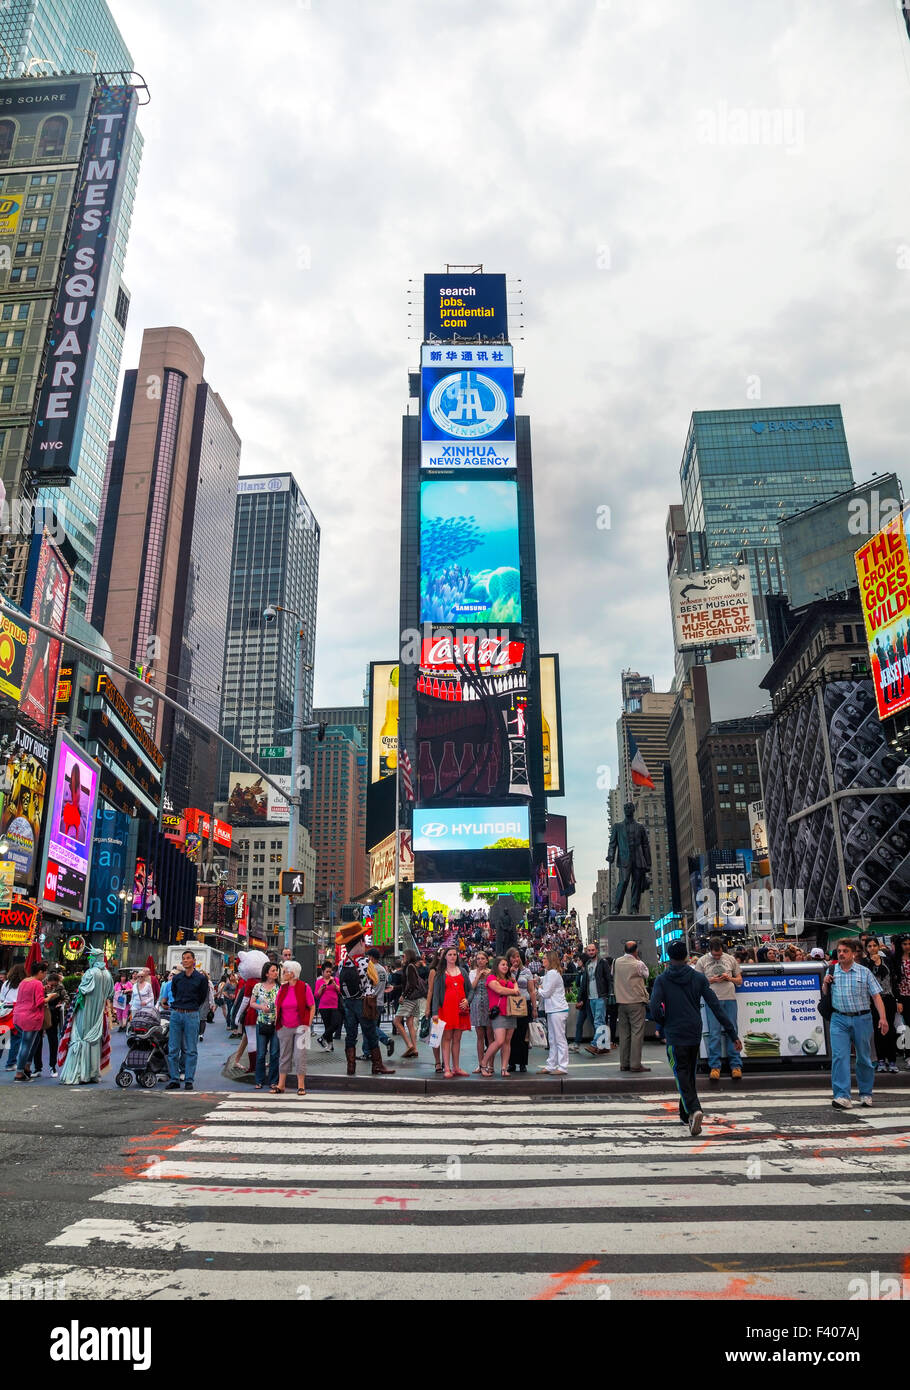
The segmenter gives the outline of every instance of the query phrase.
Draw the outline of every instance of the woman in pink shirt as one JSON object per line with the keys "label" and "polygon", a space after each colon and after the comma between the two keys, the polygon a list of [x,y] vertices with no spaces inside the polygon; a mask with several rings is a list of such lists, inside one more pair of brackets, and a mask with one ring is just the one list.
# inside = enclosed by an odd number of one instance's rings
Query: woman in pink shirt
{"label": "woman in pink shirt", "polygon": [[269,1088],[275,1094],[285,1094],[287,1074],[296,1071],[298,1082],[298,1096],[305,1096],[305,1083],[307,1040],[305,1033],[311,1023],[315,1006],[313,994],[309,986],[300,981],[301,965],[294,961],[287,961],[282,963],[282,982],[276,998],[276,1026],[280,1048],[278,1085]]}
{"label": "woman in pink shirt", "polygon": [[14,1006],[13,1025],[20,1030],[19,1047],[14,1081],[27,1081],[31,1078],[30,1065],[35,1048],[41,1037],[43,1029],[45,1005],[44,977],[48,969],[46,962],[40,961],[32,964],[30,976],[20,984]]}
{"label": "woman in pink shirt", "polygon": [[331,965],[327,964],[323,966],[321,978],[316,982],[315,1001],[324,1025],[324,1033],[318,1040],[324,1050],[334,1051],[333,1040],[337,1025],[340,1006],[339,988]]}

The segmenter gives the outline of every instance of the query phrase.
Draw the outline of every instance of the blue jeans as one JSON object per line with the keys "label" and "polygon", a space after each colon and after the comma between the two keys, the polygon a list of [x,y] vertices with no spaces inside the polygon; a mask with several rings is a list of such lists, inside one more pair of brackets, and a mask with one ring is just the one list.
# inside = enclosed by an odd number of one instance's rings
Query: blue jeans
{"label": "blue jeans", "polygon": [[279,1074],[279,1042],[276,1029],[273,1030],[270,1036],[264,1036],[261,1030],[261,1025],[257,1023],[256,1030],[256,1053],[255,1080],[258,1085],[264,1084],[266,1079],[266,1057],[268,1053],[268,1082],[270,1086],[278,1084]]}
{"label": "blue jeans", "polygon": [[364,1043],[368,1053],[379,1046],[376,1021],[363,1018],[363,998],[351,999],[344,998],[343,1003],[345,1030],[345,1049],[356,1049],[358,1026],[363,1032]]}
{"label": "blue jeans", "polygon": [[856,1077],[860,1096],[872,1094],[875,1074],[872,1057],[873,1025],[871,1014],[865,1012],[858,1016],[848,1016],[833,1012],[829,1025],[829,1032],[832,1054],[831,1074],[834,1098],[849,1098],[851,1086],[850,1063],[851,1040],[856,1051]]}
{"label": "blue jeans", "polygon": [[41,1028],[36,1030],[20,1030],[16,1061],[17,1072],[22,1072],[29,1067],[35,1047],[36,1039],[40,1039],[42,1032]]}
{"label": "blue jeans", "polygon": [[606,999],[601,998],[591,999],[590,997],[586,1000],[583,1009],[576,1009],[576,1024],[574,1044],[579,1046],[583,1039],[583,1032],[586,1018],[591,1022],[595,1041],[598,1028],[604,1025],[606,1018]]}
{"label": "blue jeans", "polygon": [[15,1066],[18,1054],[19,1040],[21,1036],[21,1030],[14,1026],[9,1029],[8,1056],[6,1063],[6,1069],[9,1070]]}
{"label": "blue jeans", "polygon": [[168,1061],[170,1081],[180,1081],[181,1054],[185,1064],[185,1080],[190,1083],[194,1080],[197,1061],[199,1024],[199,1012],[181,1013],[172,1009],[170,1015]]}
{"label": "blue jeans", "polygon": [[[742,1064],[741,1054],[735,1051],[732,1043],[727,1037],[720,1022],[711,1010],[706,1008],[706,1020],[707,1024],[706,1047],[710,1069],[720,1069],[723,1055],[725,1050],[730,1060],[731,1067],[741,1068]],[[738,1026],[737,1009],[737,999],[718,1001],[722,1010],[735,1030]]]}

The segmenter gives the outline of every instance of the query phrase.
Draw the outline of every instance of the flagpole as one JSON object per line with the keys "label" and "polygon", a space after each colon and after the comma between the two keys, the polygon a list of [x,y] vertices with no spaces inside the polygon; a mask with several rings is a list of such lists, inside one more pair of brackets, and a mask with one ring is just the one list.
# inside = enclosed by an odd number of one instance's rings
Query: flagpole
{"label": "flagpole", "polygon": [[397,728],[396,786],[395,797],[395,843],[393,911],[394,915],[393,953],[396,959],[399,953],[399,885],[400,863],[400,834],[399,830],[400,816],[400,781],[401,749],[400,718]]}

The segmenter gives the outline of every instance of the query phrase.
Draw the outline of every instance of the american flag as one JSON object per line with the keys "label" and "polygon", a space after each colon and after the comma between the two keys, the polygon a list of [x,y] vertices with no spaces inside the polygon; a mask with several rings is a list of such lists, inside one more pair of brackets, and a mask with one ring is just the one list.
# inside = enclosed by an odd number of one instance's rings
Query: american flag
{"label": "american flag", "polygon": [[401,781],[404,791],[405,799],[410,802],[415,801],[414,792],[411,762],[406,748],[402,747],[400,753],[400,771]]}

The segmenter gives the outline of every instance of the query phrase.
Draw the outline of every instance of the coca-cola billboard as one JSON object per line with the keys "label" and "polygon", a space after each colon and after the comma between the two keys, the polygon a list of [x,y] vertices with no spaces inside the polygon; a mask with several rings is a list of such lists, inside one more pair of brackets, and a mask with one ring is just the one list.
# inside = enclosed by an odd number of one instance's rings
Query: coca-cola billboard
{"label": "coca-cola billboard", "polygon": [[505,671],[518,669],[523,665],[525,646],[524,642],[510,641],[507,632],[480,633],[471,631],[454,633],[450,631],[434,632],[432,637],[422,639],[421,669],[425,671],[454,671],[464,669],[484,672],[492,670]]}
{"label": "coca-cola billboard", "polygon": [[418,800],[422,802],[468,798],[475,800],[500,800],[505,796],[531,796],[527,765],[527,676],[523,670],[501,672],[497,669],[484,676],[461,671],[450,676],[425,674],[418,675],[416,696]]}

